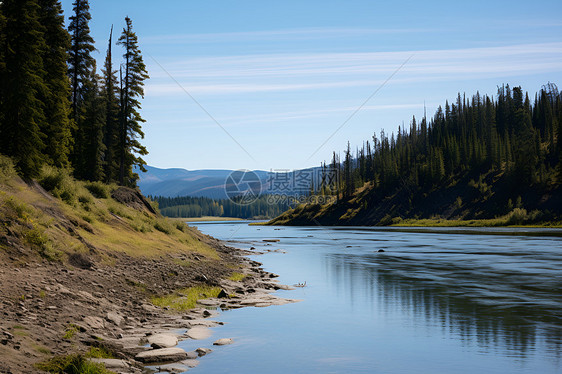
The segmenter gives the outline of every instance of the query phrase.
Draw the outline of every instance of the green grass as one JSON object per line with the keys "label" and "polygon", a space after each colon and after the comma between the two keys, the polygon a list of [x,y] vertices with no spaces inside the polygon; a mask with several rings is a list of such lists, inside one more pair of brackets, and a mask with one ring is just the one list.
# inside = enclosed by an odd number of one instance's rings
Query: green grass
{"label": "green grass", "polygon": [[221,290],[221,287],[199,286],[182,289],[177,291],[173,294],[162,296],[154,296],[151,300],[154,305],[161,307],[167,307],[177,311],[186,311],[195,308],[197,304],[197,300],[215,297],[217,297]]}
{"label": "green grass", "polygon": [[184,267],[189,267],[191,266],[191,262],[186,260],[183,260],[175,258],[171,261],[177,265]]}
{"label": "green grass", "polygon": [[115,358],[115,356],[113,352],[109,349],[103,346],[100,346],[96,347],[91,347],[90,349],[84,356],[88,358],[106,358],[110,359]]}
{"label": "green grass", "polygon": [[72,324],[70,324],[67,328],[64,335],[63,334],[63,339],[70,340],[74,337],[79,330],[79,329],[76,325]]}
{"label": "green grass", "polygon": [[99,364],[88,361],[85,356],[78,354],[72,354],[74,355],[61,356],[57,356],[48,361],[36,365],[37,369],[50,373],[57,374],[110,374],[114,373],[105,368],[103,364]]}
{"label": "green grass", "polygon": [[389,222],[390,226],[403,227],[561,227],[561,222],[540,222],[540,214],[538,211],[528,212],[524,209],[516,208],[509,213],[501,217],[490,219],[458,220],[450,220],[437,218],[421,219],[403,219],[396,217]]}
{"label": "green grass", "polygon": [[32,344],[32,347],[38,352],[42,354],[49,355],[51,354],[51,350],[46,347],[41,345],[36,344]]}
{"label": "green grass", "polygon": [[236,281],[238,282],[243,280],[246,276],[247,275],[238,272],[234,272],[228,279],[232,281]]}

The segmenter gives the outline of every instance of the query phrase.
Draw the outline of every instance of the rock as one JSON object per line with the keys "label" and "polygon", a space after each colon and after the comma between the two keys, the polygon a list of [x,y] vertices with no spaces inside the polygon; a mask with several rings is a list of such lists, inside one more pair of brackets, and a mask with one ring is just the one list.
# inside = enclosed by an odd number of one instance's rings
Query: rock
{"label": "rock", "polygon": [[126,369],[130,367],[130,366],[125,360],[115,359],[93,358],[88,359],[92,362],[97,363],[103,364],[106,368],[111,370],[114,369]]}
{"label": "rock", "polygon": [[156,334],[149,337],[148,338],[148,342],[152,347],[157,349],[160,348],[168,348],[176,346],[178,342],[178,340],[176,336],[172,334],[167,334],[163,333],[161,334]]}
{"label": "rock", "polygon": [[203,315],[204,317],[208,317],[212,315],[212,313],[207,310],[205,310],[204,312],[203,310]]}
{"label": "rock", "polygon": [[187,352],[187,356],[188,360],[192,360],[198,358],[199,356],[199,354],[195,351],[189,351],[191,352]]}
{"label": "rock", "polygon": [[287,285],[279,284],[273,287],[275,288],[285,290],[294,290],[295,288],[295,287]]}
{"label": "rock", "polygon": [[189,368],[193,368],[197,366],[198,366],[199,363],[200,362],[195,359],[190,359],[182,361],[181,362],[181,363]]}
{"label": "rock", "polygon": [[278,242],[281,240],[279,239],[263,239],[263,242],[271,242],[269,243],[274,242]]}
{"label": "rock", "polygon": [[207,338],[211,336],[212,334],[211,330],[209,328],[202,326],[195,326],[187,331],[185,335],[190,338],[196,340],[202,340]]}
{"label": "rock", "polygon": [[124,318],[119,314],[115,312],[108,312],[106,316],[106,319],[111,322],[118,326],[124,325]]}
{"label": "rock", "polygon": [[233,343],[233,339],[229,338],[223,338],[214,342],[213,345],[221,346],[224,345],[228,345]]}
{"label": "rock", "polygon": [[385,250],[383,249],[379,249],[378,252],[385,252]]}
{"label": "rock", "polygon": [[210,307],[216,307],[221,302],[215,299],[200,299],[202,300],[197,300],[197,304]]}
{"label": "rock", "polygon": [[189,366],[177,363],[173,363],[173,364],[162,365],[158,367],[160,373],[161,372],[167,372],[171,374],[178,374],[186,372],[190,367]]}
{"label": "rock", "polygon": [[136,355],[135,359],[144,363],[155,363],[162,362],[179,361],[187,359],[187,352],[180,348],[175,347],[173,348],[167,348],[151,350],[142,352]]}
{"label": "rock", "polygon": [[212,352],[212,350],[208,348],[198,348],[194,351],[199,355],[199,357],[205,356],[207,354]]}
{"label": "rock", "polygon": [[88,316],[83,318],[83,322],[91,328],[94,329],[103,329],[105,326],[104,320],[102,318],[93,316]]}

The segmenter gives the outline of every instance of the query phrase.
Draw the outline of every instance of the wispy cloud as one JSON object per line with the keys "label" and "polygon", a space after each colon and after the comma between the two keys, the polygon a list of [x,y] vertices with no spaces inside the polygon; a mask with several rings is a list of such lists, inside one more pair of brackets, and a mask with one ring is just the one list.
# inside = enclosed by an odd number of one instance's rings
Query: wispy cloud
{"label": "wispy cloud", "polygon": [[[414,51],[395,52],[286,54],[231,56],[195,58],[163,63],[167,70],[193,94],[220,95],[282,91],[296,91],[320,89],[331,89],[368,86],[376,86],[406,58]],[[414,57],[393,80],[393,84],[398,84],[427,81],[470,79],[501,77],[552,72],[562,72],[562,42],[554,43],[525,44],[497,47],[416,51]],[[147,95],[177,95],[178,89],[159,68],[154,65],[151,69],[151,82],[147,87]]]}
{"label": "wispy cloud", "polygon": [[384,28],[379,29],[373,28],[300,28],[296,29],[267,30],[240,32],[206,33],[172,34],[150,36],[143,38],[143,43],[152,44],[166,44],[191,43],[218,43],[234,41],[239,42],[249,41],[296,40],[309,40],[330,38],[367,37],[374,35],[405,34],[436,31],[436,29],[430,28]]}

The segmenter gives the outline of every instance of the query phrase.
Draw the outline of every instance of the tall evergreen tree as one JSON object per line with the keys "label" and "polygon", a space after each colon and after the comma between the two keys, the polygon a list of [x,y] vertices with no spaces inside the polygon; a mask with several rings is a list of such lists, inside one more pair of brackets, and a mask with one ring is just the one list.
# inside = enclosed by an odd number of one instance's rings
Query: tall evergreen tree
{"label": "tall evergreen tree", "polygon": [[104,172],[106,181],[117,181],[119,178],[118,147],[119,141],[119,89],[115,70],[113,70],[112,57],[112,38],[113,26],[110,33],[106,57],[102,71],[103,75],[103,96],[105,115],[104,142],[105,146],[104,165]]}
{"label": "tall evergreen tree", "polygon": [[142,140],[144,136],[141,125],[145,121],[141,116],[139,112],[141,105],[139,99],[144,97],[144,80],[149,78],[138,44],[138,39],[132,28],[132,22],[130,18],[125,17],[126,25],[119,39],[118,44],[123,46],[125,50],[123,67],[124,75],[121,79],[121,118],[119,138],[120,158],[120,171],[119,180],[120,184],[134,185],[138,176],[133,173],[132,168],[134,165],[139,166],[142,171],[146,171],[144,167],[147,163],[140,157],[149,153],[139,141],[139,136]]}
{"label": "tall evergreen tree", "polygon": [[45,146],[44,139],[41,129],[46,128],[46,121],[44,111],[44,105],[41,99],[47,95],[48,89],[44,82],[45,72],[43,66],[42,56],[45,50],[44,29],[39,20],[39,6],[36,0],[3,0],[2,5],[2,13],[6,18],[6,22],[3,35],[4,39],[2,53],[5,65],[1,81],[1,106],[0,110],[3,114],[2,125],[0,132],[0,140],[1,152],[13,157],[20,172],[24,177],[33,177],[37,175],[44,161],[43,151]]}
{"label": "tall evergreen tree", "polygon": [[95,72],[95,67],[91,72],[88,81],[83,85],[84,108],[84,119],[83,124],[78,132],[81,146],[80,154],[78,158],[80,167],[78,176],[82,179],[93,181],[100,181],[105,179],[104,176],[103,158],[106,148],[103,141],[103,134],[105,123],[105,105],[103,97],[100,91],[100,83],[101,79]]}
{"label": "tall evergreen tree", "polygon": [[45,48],[42,54],[42,58],[45,75],[44,79],[48,90],[43,98],[46,121],[43,131],[45,135],[45,152],[51,163],[59,167],[65,167],[69,166],[68,156],[71,150],[72,140],[70,115],[70,105],[69,101],[70,89],[68,82],[66,61],[68,57],[67,52],[70,46],[70,38],[68,33],[64,28],[64,18],[59,0],[38,0],[40,7],[39,21],[45,28]]}
{"label": "tall evergreen tree", "polygon": [[89,22],[91,18],[88,0],[74,0],[73,7],[74,14],[70,18],[70,23],[68,28],[71,35],[71,47],[69,51],[68,67],[68,75],[70,79],[71,89],[71,117],[74,122],[76,131],[75,135],[75,145],[73,155],[73,163],[78,176],[83,172],[78,169],[81,149],[85,146],[79,143],[83,137],[79,133],[84,125],[85,108],[84,105],[84,88],[94,69],[95,61],[91,54],[95,50],[93,38],[90,35]]}

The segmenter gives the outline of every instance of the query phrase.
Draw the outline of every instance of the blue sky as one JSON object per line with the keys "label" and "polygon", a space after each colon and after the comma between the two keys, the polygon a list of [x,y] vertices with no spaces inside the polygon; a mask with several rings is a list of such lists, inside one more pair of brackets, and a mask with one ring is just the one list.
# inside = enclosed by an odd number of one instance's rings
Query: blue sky
{"label": "blue sky", "polygon": [[[149,165],[165,168],[178,167],[189,169],[247,169],[280,170],[310,167],[330,159],[332,151],[342,151],[349,140],[354,148],[376,133],[396,131],[403,122],[407,127],[413,115],[423,117],[424,101],[429,115],[447,100],[451,101],[461,92],[494,95],[501,84],[520,85],[532,95],[549,81],[562,85],[562,1],[405,1],[389,2],[367,1],[195,1],[91,0],[91,29],[98,51],[95,55],[100,67],[105,55],[111,23],[119,34],[126,15],[131,16],[151,79],[147,82],[142,114],[147,121],[143,128],[146,134],[144,142],[151,153],[145,158]],[[63,0],[66,17],[72,13],[72,0]],[[118,48],[114,47],[115,63],[119,64]],[[349,118],[363,104],[362,108]]]}

